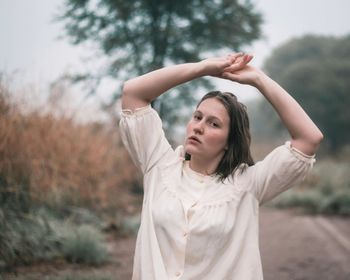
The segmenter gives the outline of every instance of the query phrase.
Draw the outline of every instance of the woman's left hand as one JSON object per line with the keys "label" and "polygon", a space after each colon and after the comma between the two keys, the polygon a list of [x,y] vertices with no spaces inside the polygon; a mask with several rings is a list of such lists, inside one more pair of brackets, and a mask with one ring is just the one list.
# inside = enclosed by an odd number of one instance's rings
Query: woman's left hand
{"label": "woman's left hand", "polygon": [[204,76],[209,75],[207,76],[221,77],[221,76],[225,70],[232,66],[236,61],[240,61],[240,65],[241,64],[243,63],[241,57],[244,55],[241,53],[234,53],[229,55],[220,57],[216,57],[208,58],[203,60],[198,63],[202,69],[202,73]]}
{"label": "woman's left hand", "polygon": [[253,58],[253,56],[252,55],[244,54],[244,55],[236,60],[233,64],[226,68],[220,77],[226,79],[237,82],[242,84],[246,84],[254,86],[257,86],[260,75],[264,72],[248,64]]}

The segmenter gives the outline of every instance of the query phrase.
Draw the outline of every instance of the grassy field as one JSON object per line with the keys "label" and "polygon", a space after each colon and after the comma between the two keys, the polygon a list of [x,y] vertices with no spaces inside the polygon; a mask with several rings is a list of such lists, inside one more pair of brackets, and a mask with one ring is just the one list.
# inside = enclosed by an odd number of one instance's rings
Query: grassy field
{"label": "grassy field", "polygon": [[[10,270],[19,265],[25,265],[40,261],[48,261],[63,260],[68,263],[76,263],[97,266],[109,262],[109,257],[105,237],[106,232],[113,231],[119,236],[136,233],[139,223],[139,214],[142,201],[142,190],[140,176],[123,147],[118,133],[117,120],[112,117],[110,122],[101,123],[93,122],[85,124],[78,123],[73,117],[33,108],[29,110],[24,105],[13,102],[12,93],[0,82],[0,271]],[[273,201],[272,206],[281,207],[301,207],[310,213],[320,213],[338,215],[350,215],[350,180],[348,175],[350,168],[350,153],[343,152],[341,160],[330,157],[319,160],[308,178],[300,185],[288,191]],[[79,278],[68,276],[48,279],[110,279],[108,275],[99,275]],[[263,152],[268,147],[262,145],[254,148]]]}
{"label": "grassy field", "polygon": [[282,194],[272,202],[273,206],[284,208],[291,207],[301,207],[307,212],[313,214],[343,215],[350,216],[350,179],[349,175],[350,167],[350,162],[345,160],[324,159],[316,163],[310,175],[306,179],[305,181],[298,186]]}
{"label": "grassy field", "polygon": [[126,216],[136,213],[139,209],[139,197],[131,193],[141,189],[140,176],[122,145],[118,132],[118,124],[116,119],[103,123],[92,122],[85,124],[78,123],[73,117],[42,110],[42,108],[30,108],[13,100],[14,94],[0,82],[0,272],[15,266],[42,260],[64,259],[68,262],[98,265],[109,260],[102,231],[110,226],[122,234]]}

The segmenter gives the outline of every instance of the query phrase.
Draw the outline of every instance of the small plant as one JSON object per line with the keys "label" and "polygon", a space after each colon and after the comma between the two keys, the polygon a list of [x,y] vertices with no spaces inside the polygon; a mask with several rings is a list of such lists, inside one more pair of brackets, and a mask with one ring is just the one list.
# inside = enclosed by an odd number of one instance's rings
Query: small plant
{"label": "small plant", "polygon": [[320,205],[319,210],[320,213],[330,214],[349,215],[350,217],[350,191],[338,191],[325,198]]}
{"label": "small plant", "polygon": [[[46,280],[112,280],[113,278],[109,275],[100,275],[96,273],[95,273],[92,275],[78,275],[75,273],[73,274],[67,274],[59,276],[47,276],[43,278],[41,278],[39,279]],[[38,279],[37,276],[29,276],[24,279],[28,280],[36,280]]]}
{"label": "small plant", "polygon": [[328,160],[325,160],[317,164],[308,178],[303,184],[285,192],[272,201],[272,205],[280,208],[293,207],[301,207],[310,213],[318,214],[341,215],[350,215],[350,180],[348,174],[350,167],[349,162],[336,162]]}
{"label": "small plant", "polygon": [[127,216],[122,219],[121,224],[121,232],[127,235],[131,234],[135,234],[137,233],[140,226],[141,216],[139,215],[135,215],[131,216]]}
{"label": "small plant", "polygon": [[[100,232],[94,225],[98,223],[96,217],[87,219],[83,219],[79,218],[75,211],[64,219],[46,207],[34,209],[26,214],[7,209],[0,209],[0,272],[4,270],[20,264],[29,264],[34,261],[41,260],[47,260],[64,257],[69,261],[92,264],[100,264],[107,260],[107,255]],[[84,211],[81,208],[80,212],[84,213],[83,217],[88,217],[88,210]]]}
{"label": "small plant", "polygon": [[63,253],[66,259],[71,262],[77,263],[81,263],[99,265],[107,261],[108,258],[107,249],[104,247],[102,237],[99,231],[92,227],[88,225],[82,225],[75,230],[71,232],[70,236],[67,236],[63,241]]}
{"label": "small plant", "polygon": [[[51,259],[55,257],[59,254],[59,247],[57,242],[59,239],[55,231],[53,231],[49,220],[42,216],[37,215],[31,212],[27,213],[18,213],[12,210],[1,210],[0,221],[0,253],[2,264],[0,267],[0,271],[6,267],[10,267],[19,263],[29,263],[35,260],[46,259]],[[62,229],[62,222],[60,226]]]}
{"label": "small plant", "polygon": [[274,201],[273,200],[273,205],[280,208],[299,207],[301,207],[305,209],[308,213],[317,213],[318,211],[319,205],[323,198],[321,194],[315,191],[300,191],[290,190],[282,194]]}
{"label": "small plant", "polygon": [[49,277],[44,279],[47,280],[111,280],[112,278],[108,276],[100,276],[96,275],[88,276],[68,275],[63,275],[65,276],[53,277]]}

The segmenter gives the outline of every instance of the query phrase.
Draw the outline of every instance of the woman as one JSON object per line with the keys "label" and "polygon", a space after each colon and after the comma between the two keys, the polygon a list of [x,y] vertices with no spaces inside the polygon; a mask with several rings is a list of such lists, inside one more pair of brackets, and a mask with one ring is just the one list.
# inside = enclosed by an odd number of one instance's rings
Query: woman
{"label": "woman", "polygon": [[[140,229],[138,233],[134,261],[133,280],[151,280],[183,279],[190,280],[216,280],[231,279],[238,280],[263,279],[258,240],[258,220],[259,206],[303,179],[312,166],[315,153],[323,137],[320,131],[296,101],[275,82],[260,70],[248,65],[253,56],[239,53],[217,58],[207,59],[197,63],[190,63],[166,67],[127,81],[124,85],[122,100],[122,116],[120,125],[123,141],[136,164],[140,167],[144,176],[144,196]],[[164,136],[160,118],[150,106],[150,102],[172,87],[206,75],[227,79],[256,87],[274,107],[290,134],[291,140],[273,151],[262,161],[254,164],[249,151],[250,137],[248,120],[245,108],[230,93],[211,92],[202,99],[187,126],[187,133],[184,145],[173,150]]]}

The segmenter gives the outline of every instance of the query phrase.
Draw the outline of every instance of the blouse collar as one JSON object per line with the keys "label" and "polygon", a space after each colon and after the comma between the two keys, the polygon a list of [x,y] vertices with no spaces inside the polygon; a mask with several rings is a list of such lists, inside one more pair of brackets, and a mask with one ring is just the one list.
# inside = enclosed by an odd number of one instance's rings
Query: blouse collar
{"label": "blouse collar", "polygon": [[187,175],[192,178],[200,182],[206,182],[214,180],[216,178],[216,174],[210,175],[205,175],[195,171],[191,169],[190,164],[189,166],[189,161],[184,161],[184,169]]}

